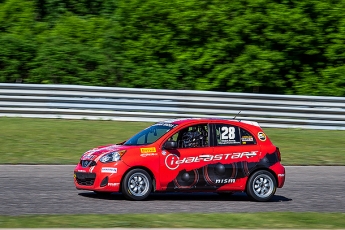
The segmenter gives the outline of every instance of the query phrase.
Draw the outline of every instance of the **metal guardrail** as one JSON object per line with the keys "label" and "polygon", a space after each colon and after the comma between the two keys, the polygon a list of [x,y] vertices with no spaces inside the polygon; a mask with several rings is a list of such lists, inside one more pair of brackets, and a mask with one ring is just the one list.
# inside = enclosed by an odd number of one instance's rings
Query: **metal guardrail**
{"label": "metal guardrail", "polygon": [[151,122],[180,117],[213,117],[232,118],[240,112],[235,119],[258,121],[262,127],[296,128],[315,129],[345,130],[345,97],[296,96],[292,95],[279,95],[217,92],[208,91],[174,90],[141,89],[131,88],[103,87],[64,85],[11,84],[0,83],[0,116],[17,117],[84,119],[118,120],[127,121],[147,121]]}

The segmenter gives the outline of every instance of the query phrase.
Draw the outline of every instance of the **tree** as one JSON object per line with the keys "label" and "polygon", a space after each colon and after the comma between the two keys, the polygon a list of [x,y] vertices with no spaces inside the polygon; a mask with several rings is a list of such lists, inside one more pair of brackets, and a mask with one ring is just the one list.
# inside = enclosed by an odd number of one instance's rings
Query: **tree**
{"label": "tree", "polygon": [[36,46],[34,42],[27,39],[23,39],[23,38],[17,35],[11,34],[6,34],[4,33],[0,35],[0,82],[7,82],[12,83],[17,81],[21,81],[25,80],[28,76],[30,67],[29,66],[30,62],[34,56],[35,52]]}

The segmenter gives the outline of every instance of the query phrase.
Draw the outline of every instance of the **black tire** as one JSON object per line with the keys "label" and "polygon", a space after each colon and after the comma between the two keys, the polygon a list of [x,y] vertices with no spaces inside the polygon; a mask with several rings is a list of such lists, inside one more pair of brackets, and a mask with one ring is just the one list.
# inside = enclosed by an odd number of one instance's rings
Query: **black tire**
{"label": "black tire", "polygon": [[277,183],[275,177],[268,171],[264,170],[260,170],[252,174],[249,179],[247,183],[247,188],[246,192],[248,196],[252,199],[256,201],[260,201],[261,202],[270,200],[274,195],[276,191],[277,185]]}
{"label": "black tire", "polygon": [[143,200],[147,198],[150,194],[152,189],[152,180],[150,176],[145,170],[141,169],[134,169],[130,171],[129,171],[125,176],[122,183],[122,192],[124,196],[128,199],[133,200]]}

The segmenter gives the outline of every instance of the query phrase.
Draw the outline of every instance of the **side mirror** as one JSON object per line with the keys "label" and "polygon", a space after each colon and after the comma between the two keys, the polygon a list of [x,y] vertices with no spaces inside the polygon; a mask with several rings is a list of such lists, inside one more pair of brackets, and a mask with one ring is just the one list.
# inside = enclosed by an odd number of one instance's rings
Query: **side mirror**
{"label": "side mirror", "polygon": [[165,147],[163,148],[168,150],[171,149],[169,150],[176,149],[177,149],[177,142],[175,141],[169,141],[165,142],[165,143],[163,147]]}

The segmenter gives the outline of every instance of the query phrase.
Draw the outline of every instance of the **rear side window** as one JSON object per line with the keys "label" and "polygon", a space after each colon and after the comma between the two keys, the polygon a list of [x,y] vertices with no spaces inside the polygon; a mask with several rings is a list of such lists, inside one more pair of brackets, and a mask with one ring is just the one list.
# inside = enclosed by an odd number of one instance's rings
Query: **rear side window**
{"label": "rear side window", "polygon": [[241,138],[241,144],[244,145],[251,145],[256,144],[256,140],[252,134],[246,130],[242,128],[240,128]]}
{"label": "rear side window", "polygon": [[239,145],[247,145],[256,144],[256,141],[253,135],[248,131],[239,127],[233,125],[225,124],[216,124],[215,126],[216,140],[217,146]]}

